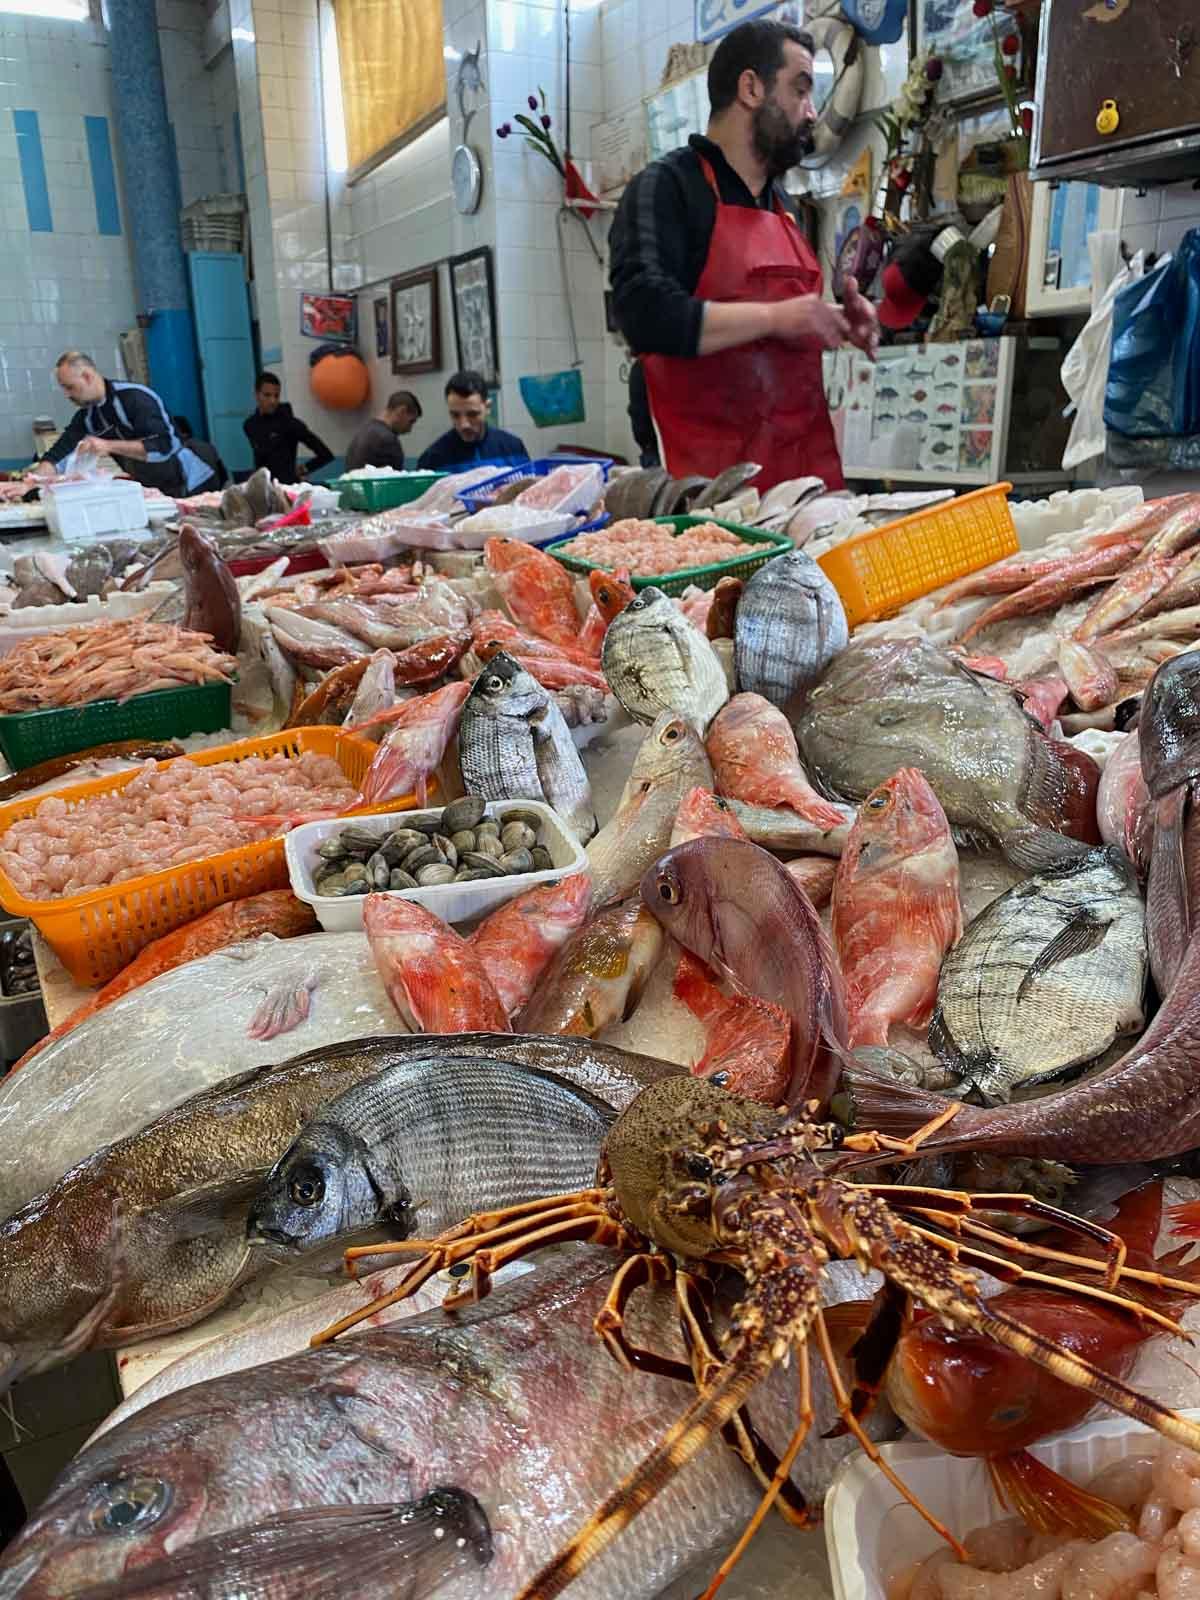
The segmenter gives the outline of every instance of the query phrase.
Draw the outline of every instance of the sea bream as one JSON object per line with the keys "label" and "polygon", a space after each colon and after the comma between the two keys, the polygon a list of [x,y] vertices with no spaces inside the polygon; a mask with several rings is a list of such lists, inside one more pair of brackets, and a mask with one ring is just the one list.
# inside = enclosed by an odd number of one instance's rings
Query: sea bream
{"label": "sea bream", "polygon": [[675,604],[658,588],[650,585],[612,619],[605,633],[601,663],[612,692],[631,717],[648,725],[666,710],[686,718],[702,736],[729,695],[725,674],[709,640],[685,618]]}
{"label": "sea bream", "polygon": [[517,660],[501,651],[489,661],[475,682],[463,706],[458,745],[463,781],[469,793],[491,800],[526,799],[548,803],[583,843],[595,832],[596,822],[587,775],[561,712],[553,698]]}
{"label": "sea bream", "polygon": [[837,591],[818,563],[802,551],[792,550],[766,563],[751,575],[738,602],[734,637],[737,686],[741,691],[762,695],[774,705],[784,709],[794,700],[800,701],[849,641],[846,615]]}
{"label": "sea bream", "polygon": [[1070,833],[1095,839],[1094,795],[1100,771],[1085,757],[1095,782],[1089,798],[1068,749],[1047,739],[1024,712],[1013,688],[969,671],[959,660],[920,637],[853,644],[840,654],[810,696],[795,729],[806,769],[831,792],[862,800],[902,766],[916,766],[927,778],[952,825],[969,836],[990,838],[1018,865],[1030,868],[1085,854],[1086,845]]}
{"label": "sea bream", "polygon": [[1147,963],[1144,910],[1134,871],[1124,853],[1105,845],[1076,862],[1062,864],[1029,878],[993,901],[974,921],[943,963],[930,1030],[930,1047],[962,1081],[949,1094],[976,1093],[989,1103],[1005,1102],[1016,1089],[1051,1080],[1102,1055],[1118,1037],[1139,1032],[1144,1023],[1143,1000]]}

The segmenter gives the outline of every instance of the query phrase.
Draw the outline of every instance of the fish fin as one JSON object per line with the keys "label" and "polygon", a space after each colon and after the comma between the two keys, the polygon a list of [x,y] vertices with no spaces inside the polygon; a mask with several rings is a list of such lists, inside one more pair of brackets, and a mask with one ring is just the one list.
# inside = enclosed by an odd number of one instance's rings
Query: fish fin
{"label": "fish fin", "polygon": [[1018,987],[1016,997],[1018,1004],[1024,1000],[1036,979],[1059,963],[1094,950],[1101,944],[1112,925],[1111,921],[1102,921],[1085,907],[1075,914],[1071,919],[1045,946],[1031,964]]}
{"label": "fish fin", "polygon": [[242,1213],[242,1221],[250,1203],[260,1191],[272,1168],[266,1166],[241,1173],[235,1178],[221,1179],[186,1190],[133,1213],[137,1232],[160,1230],[176,1242],[222,1231]]}
{"label": "fish fin", "polygon": [[1168,1214],[1172,1223],[1173,1237],[1200,1240],[1200,1200],[1169,1207]]}
{"label": "fish fin", "polygon": [[979,830],[975,830],[958,825],[951,825],[950,833],[957,849],[976,852],[984,852],[992,847],[993,841],[989,836]]}
{"label": "fish fin", "polygon": [[419,1500],[383,1505],[327,1505],[286,1512],[260,1522],[200,1539],[142,1567],[120,1581],[120,1593],[134,1600],[164,1593],[222,1590],[232,1580],[238,1593],[265,1593],[280,1588],[296,1594],[331,1594],[346,1586],[348,1550],[352,1551],[356,1592],[393,1576],[397,1594],[432,1594],[456,1574],[487,1565],[493,1557],[489,1521],[480,1503],[464,1489],[439,1486]]}
{"label": "fish fin", "polygon": [[1133,1532],[1135,1525],[1133,1517],[1120,1507],[1088,1492],[1059,1474],[1024,1449],[1007,1455],[987,1458],[988,1472],[1001,1503],[1018,1514],[1036,1533],[1067,1536],[1097,1541],[1115,1532]]}
{"label": "fish fin", "polygon": [[847,1347],[863,1333],[871,1321],[875,1306],[874,1297],[865,1299],[852,1300],[825,1307],[822,1312],[822,1317],[835,1345]]}
{"label": "fish fin", "polygon": [[1005,831],[1000,841],[1004,853],[1014,864],[1034,872],[1053,867],[1061,863],[1078,860],[1093,847],[1048,828],[1023,820]]}
{"label": "fish fin", "polygon": [[[842,1086],[849,1098],[857,1128],[896,1137],[905,1137],[947,1111],[954,1102],[939,1093],[905,1086],[864,1069],[860,1064],[850,1063],[844,1072]],[[946,1148],[968,1147],[979,1139],[971,1130],[981,1114],[980,1108],[961,1106],[946,1130],[920,1148],[923,1155],[935,1154]]]}

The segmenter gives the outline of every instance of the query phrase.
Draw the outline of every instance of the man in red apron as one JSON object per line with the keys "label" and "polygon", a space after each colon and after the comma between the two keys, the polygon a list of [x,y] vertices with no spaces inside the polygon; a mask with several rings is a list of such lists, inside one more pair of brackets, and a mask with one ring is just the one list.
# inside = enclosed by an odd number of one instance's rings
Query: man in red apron
{"label": "man in red apron", "polygon": [[664,466],[675,476],[712,475],[739,461],[756,461],[763,469],[755,483],[762,491],[785,479],[816,474],[836,489],[845,483],[823,387],[822,352],[850,342],[873,357],[879,338],[874,309],[849,278],[842,308],[822,301],[822,272],[777,180],[809,149],[814,122],[812,40],[803,30],[773,21],[751,21],[730,31],[715,50],[707,72],[711,111],[708,133],[644,169],[626,188],[610,234],[611,280],[616,320],[641,361]]}

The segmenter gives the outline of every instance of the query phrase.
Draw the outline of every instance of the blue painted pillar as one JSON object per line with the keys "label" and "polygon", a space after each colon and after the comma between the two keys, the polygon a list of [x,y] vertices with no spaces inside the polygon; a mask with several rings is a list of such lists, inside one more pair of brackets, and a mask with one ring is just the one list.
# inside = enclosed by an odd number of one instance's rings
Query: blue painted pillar
{"label": "blue painted pillar", "polygon": [[183,413],[200,429],[204,418],[198,353],[179,224],[180,198],[177,167],[167,110],[154,0],[108,0],[115,114],[141,312],[151,317],[145,333],[151,383],[172,413]]}

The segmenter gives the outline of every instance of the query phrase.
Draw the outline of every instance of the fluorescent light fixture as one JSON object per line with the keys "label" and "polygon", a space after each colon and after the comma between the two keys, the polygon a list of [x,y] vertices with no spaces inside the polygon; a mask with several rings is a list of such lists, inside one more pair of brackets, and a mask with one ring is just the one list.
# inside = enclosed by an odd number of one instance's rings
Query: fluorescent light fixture
{"label": "fluorescent light fixture", "polygon": [[234,27],[231,32],[232,41],[251,43],[256,43],[256,36],[253,30],[242,27]]}
{"label": "fluorescent light fixture", "polygon": [[88,0],[0,0],[0,12],[76,22],[87,22],[91,16]]}
{"label": "fluorescent light fixture", "polygon": [[344,174],[348,168],[348,159],[336,27],[331,6],[323,4],[320,8],[320,35],[325,153],[327,173]]}

